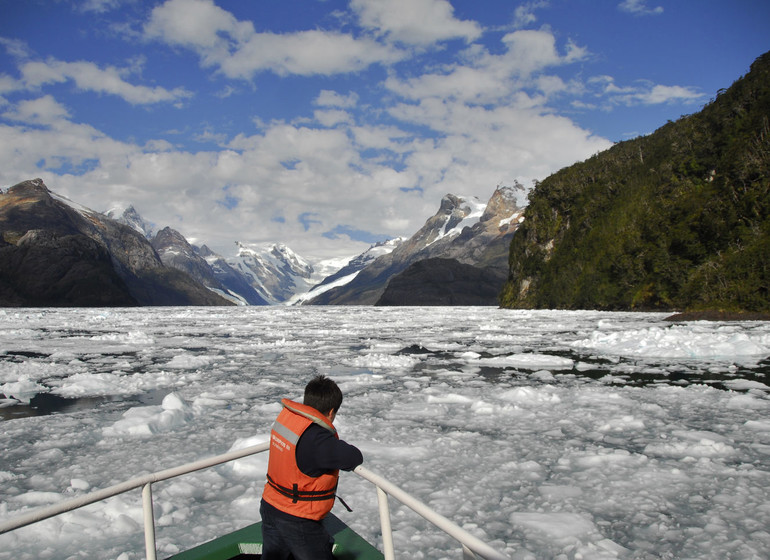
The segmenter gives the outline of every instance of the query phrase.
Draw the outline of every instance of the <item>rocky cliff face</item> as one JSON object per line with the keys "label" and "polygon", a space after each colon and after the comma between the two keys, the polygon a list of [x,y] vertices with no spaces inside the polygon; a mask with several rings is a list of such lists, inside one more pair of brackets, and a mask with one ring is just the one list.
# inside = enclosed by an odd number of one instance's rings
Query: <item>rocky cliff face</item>
{"label": "rocky cliff face", "polygon": [[106,248],[84,235],[60,233],[33,228],[20,237],[16,244],[0,242],[0,306],[134,306],[139,304],[130,293],[127,286],[112,267],[111,258]]}
{"label": "rocky cliff face", "polygon": [[164,265],[183,271],[200,283],[210,289],[224,291],[224,287],[218,280],[206,260],[198,254],[182,234],[168,226],[158,232],[151,242],[152,246],[158,254]]}
{"label": "rocky cliff face", "polygon": [[180,271],[166,267],[148,241],[137,231],[102,214],[77,205],[51,192],[39,178],[13,186],[0,196],[0,230],[4,243],[0,249],[0,297],[4,298],[0,304],[13,305],[220,305],[230,304]]}
{"label": "rocky cliff face", "polygon": [[499,187],[486,204],[476,199],[451,195],[445,196],[437,213],[426,221],[425,225],[410,238],[399,245],[391,252],[378,258],[367,266],[348,284],[330,290],[311,300],[311,304],[358,305],[375,304],[380,300],[389,281],[404,271],[412,264],[423,260],[436,258],[451,259],[459,263],[488,270],[491,275],[498,278],[508,272],[508,248],[511,239],[520,222],[523,210],[516,201],[523,193],[523,187],[517,185],[513,187]]}

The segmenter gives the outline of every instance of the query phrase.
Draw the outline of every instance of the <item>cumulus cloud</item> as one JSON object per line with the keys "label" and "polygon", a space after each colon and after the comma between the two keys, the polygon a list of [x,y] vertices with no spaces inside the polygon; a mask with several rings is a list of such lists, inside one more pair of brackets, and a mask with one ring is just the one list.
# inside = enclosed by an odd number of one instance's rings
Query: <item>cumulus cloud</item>
{"label": "cumulus cloud", "polygon": [[128,72],[111,66],[102,68],[91,62],[66,62],[54,59],[49,59],[45,61],[32,61],[21,64],[19,68],[22,82],[26,88],[38,88],[44,85],[56,83],[61,83],[72,80],[80,90],[109,94],[117,96],[132,104],[151,104],[163,102],[172,102],[191,97],[192,93],[182,88],[176,88],[171,90],[161,87],[150,87],[132,84],[126,81],[122,76]]}
{"label": "cumulus cloud", "polygon": [[483,31],[477,22],[455,18],[453,6],[447,0],[352,0],[350,6],[358,14],[361,25],[390,40],[415,45],[425,45],[456,38],[463,39],[469,42],[478,38]]}
{"label": "cumulus cloud", "polygon": [[[610,145],[564,119],[542,114],[547,95],[565,88],[563,80],[544,71],[581,59],[583,50],[569,43],[559,50],[551,32],[520,30],[503,36],[501,54],[493,54],[479,45],[471,45],[456,63],[441,73],[429,73],[406,80],[393,71],[389,80],[376,86],[385,92],[380,108],[382,119],[359,112],[359,93],[319,89],[312,118],[264,123],[258,133],[240,133],[229,141],[207,128],[202,134],[220,144],[218,150],[190,152],[163,143],[143,146],[111,140],[92,128],[73,122],[70,114],[50,96],[34,104],[17,106],[15,118],[52,125],[37,131],[35,157],[25,162],[27,170],[45,162],[41,176],[55,175],[54,190],[100,210],[122,201],[133,203],[149,220],[176,228],[190,238],[221,247],[235,240],[223,223],[248,231],[249,241],[281,240],[303,253],[321,255],[330,245],[350,247],[351,254],[366,247],[343,232],[372,232],[387,235],[411,235],[434,210],[445,193],[474,194],[480,190],[487,196],[501,180],[529,180]],[[199,53],[203,66],[215,66],[228,77],[245,78],[260,70],[298,74],[357,69],[355,53],[370,42],[337,33],[310,31],[283,35],[256,33],[250,22],[242,22],[207,0],[172,0],[154,9],[145,29],[146,35]],[[89,72],[98,74],[99,68],[50,61],[25,63],[21,71],[27,85],[41,88],[68,79],[89,87]],[[407,30],[393,21],[380,21],[390,40],[406,40]],[[459,25],[432,40],[454,36],[469,40],[476,32],[471,27]],[[86,160],[96,163],[76,174],[62,172]],[[524,86],[542,89],[540,96],[523,93]],[[426,2],[420,8],[442,8],[443,2]],[[114,82],[113,91],[129,91],[124,82]],[[344,50],[327,61],[320,60],[337,48]],[[331,230],[340,233],[332,240],[322,234]],[[359,2],[361,13],[372,7]],[[443,11],[445,24],[452,13]]]}
{"label": "cumulus cloud", "polygon": [[146,37],[191,49],[199,54],[203,67],[215,67],[229,78],[250,79],[258,72],[270,71],[282,76],[293,74],[306,76],[315,75],[330,75],[357,71],[378,63],[393,63],[403,58],[406,54],[369,38],[357,38],[350,35],[332,31],[310,30],[287,33],[257,33],[251,21],[238,21],[233,14],[215,5],[212,0],[170,0],[153,10],[144,30]]}
{"label": "cumulus cloud", "polygon": [[347,95],[343,95],[337,92],[330,90],[321,90],[315,101],[315,105],[324,106],[346,108],[351,108],[357,105],[359,95],[354,92],[351,92]]}
{"label": "cumulus cloud", "polygon": [[[373,64],[395,62],[403,57],[402,53],[369,39],[361,39],[342,33],[312,30],[286,34],[262,33],[252,35],[247,41],[239,43],[235,51],[215,58],[216,65],[229,77],[249,79],[258,71],[271,71],[282,76],[293,74],[305,76],[316,75],[329,75],[354,72],[364,69]],[[205,58],[213,58],[207,53]]]}
{"label": "cumulus cloud", "polygon": [[637,94],[637,98],[644,104],[655,104],[677,102],[695,102],[703,99],[704,96],[690,88],[679,86],[655,85],[647,91]]}
{"label": "cumulus cloud", "polygon": [[63,83],[72,81],[79,90],[118,96],[133,105],[141,105],[168,102],[176,102],[192,97],[192,93],[182,87],[171,89],[158,86],[151,87],[129,83],[127,78],[141,69],[141,63],[136,62],[131,67],[123,68],[108,65],[103,67],[88,61],[67,62],[50,57],[45,60],[37,60],[25,42],[0,37],[0,46],[4,47],[10,57],[17,60],[17,66],[20,77],[16,79],[7,74],[0,76],[0,93],[5,93],[29,90],[36,91],[47,85]]}
{"label": "cumulus cloud", "polygon": [[563,55],[558,52],[554,35],[547,30],[520,30],[506,35],[501,39],[506,51],[501,54],[493,54],[482,48],[469,49],[465,54],[466,62],[449,66],[440,73],[430,73],[407,79],[391,76],[386,83],[388,89],[406,98],[421,99],[428,97],[440,97],[481,103],[494,101],[499,102],[527,87],[542,85],[550,92],[554,91],[554,80],[530,79],[551,67],[569,64],[585,57],[587,50],[569,42]]}
{"label": "cumulus cloud", "polygon": [[36,99],[21,101],[11,110],[1,115],[7,119],[32,124],[42,124],[51,125],[69,117],[69,112],[63,105],[59,103],[50,95],[47,95]]}

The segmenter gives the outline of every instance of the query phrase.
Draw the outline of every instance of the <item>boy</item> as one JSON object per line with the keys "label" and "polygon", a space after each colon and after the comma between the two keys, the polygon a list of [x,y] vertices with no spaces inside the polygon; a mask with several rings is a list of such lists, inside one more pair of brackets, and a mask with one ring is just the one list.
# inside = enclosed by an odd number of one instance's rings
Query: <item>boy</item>
{"label": "boy", "polygon": [[340,470],[352,470],[363,462],[363,456],[357,448],[339,439],[333,423],[342,402],[342,392],[334,381],[324,376],[317,376],[306,385],[302,404],[286,399],[282,399],[283,409],[272,427],[267,478],[260,509],[263,537],[262,560],[332,560],[332,540],[321,521],[333,507]]}

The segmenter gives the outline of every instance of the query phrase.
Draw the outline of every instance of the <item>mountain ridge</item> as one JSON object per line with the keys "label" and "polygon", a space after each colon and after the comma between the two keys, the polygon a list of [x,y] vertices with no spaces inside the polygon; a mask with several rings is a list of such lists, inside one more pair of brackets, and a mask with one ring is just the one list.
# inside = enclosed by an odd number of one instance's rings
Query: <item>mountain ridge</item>
{"label": "mountain ridge", "polygon": [[[389,281],[406,270],[413,264],[424,259],[435,258],[451,259],[461,264],[487,269],[490,274],[496,275],[493,271],[507,272],[507,257],[510,240],[518,227],[523,210],[518,204],[518,196],[524,193],[524,187],[516,183],[512,186],[498,186],[486,205],[474,197],[465,197],[449,194],[443,197],[439,209],[414,235],[399,244],[390,252],[379,257],[365,267],[347,283],[329,290],[306,302],[313,305],[375,305],[383,295]],[[411,278],[419,278],[424,276],[415,275]]]}
{"label": "mountain ridge", "polygon": [[0,251],[0,296],[6,305],[58,306],[195,305],[230,305],[228,301],[210,291],[181,271],[166,267],[145,237],[132,228],[51,192],[41,179],[33,179],[14,185],[0,195],[0,231],[3,242]]}

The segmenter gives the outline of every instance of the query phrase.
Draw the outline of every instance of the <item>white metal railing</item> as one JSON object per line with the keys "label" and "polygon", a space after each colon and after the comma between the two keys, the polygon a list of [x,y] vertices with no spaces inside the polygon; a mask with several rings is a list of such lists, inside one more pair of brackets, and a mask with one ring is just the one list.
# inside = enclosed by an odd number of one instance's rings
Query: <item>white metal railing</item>
{"label": "white metal railing", "polygon": [[463,548],[464,558],[469,559],[481,558],[487,560],[508,560],[508,557],[500,553],[478,538],[469,533],[445,517],[439,514],[388,480],[370,471],[361,465],[353,470],[358,475],[377,486],[380,517],[383,540],[383,552],[386,560],[391,560],[395,559],[388,503],[388,496],[390,495],[459,542]]}
{"label": "white metal railing", "polygon": [[[269,449],[269,441],[250,447],[134,478],[124,482],[49,506],[41,508],[5,521],[0,522],[0,534],[33,524],[138,488],[142,488],[142,495],[146,560],[156,560],[155,530],[152,491],[152,484],[266,451]],[[508,560],[508,557],[498,552],[487,544],[436,512],[386,479],[359,465],[354,472],[377,487],[378,501],[385,560],[395,559],[388,501],[388,496],[392,496],[459,542],[462,546],[464,559]]]}

